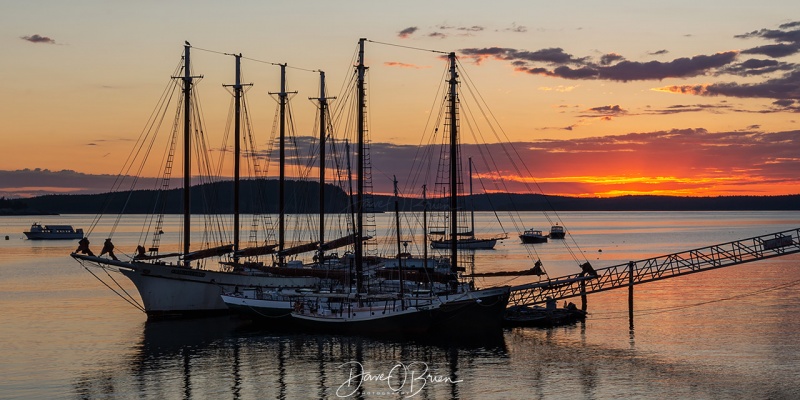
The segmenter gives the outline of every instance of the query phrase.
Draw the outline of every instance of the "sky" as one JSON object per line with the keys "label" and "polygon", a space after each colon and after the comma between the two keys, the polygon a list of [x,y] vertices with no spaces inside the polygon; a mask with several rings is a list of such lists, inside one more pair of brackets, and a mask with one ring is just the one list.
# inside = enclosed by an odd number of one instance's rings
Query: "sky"
{"label": "sky", "polygon": [[[390,192],[392,175],[403,176],[425,133],[445,63],[439,54],[420,50],[455,51],[464,70],[532,177],[522,177],[500,159],[498,167],[514,192],[535,190],[552,195],[607,197],[632,194],[695,196],[800,194],[800,69],[800,1],[584,1],[562,2],[516,1],[314,1],[292,2],[236,1],[7,1],[0,2],[0,134],[0,197],[26,197],[50,193],[95,193],[108,191],[181,57],[184,41],[191,41],[194,70],[201,75],[204,115],[210,135],[223,135],[231,97],[224,85],[233,84],[233,58],[223,53],[243,53],[243,81],[254,85],[247,92],[255,129],[265,143],[272,127],[279,70],[274,63],[286,63],[297,135],[312,136],[316,105],[306,99],[318,95],[318,69],[325,70],[329,88],[335,92],[352,72],[352,58],[359,38],[367,38],[366,62],[369,68],[370,133],[376,192]],[[465,152],[477,152],[469,137],[464,137]]]}

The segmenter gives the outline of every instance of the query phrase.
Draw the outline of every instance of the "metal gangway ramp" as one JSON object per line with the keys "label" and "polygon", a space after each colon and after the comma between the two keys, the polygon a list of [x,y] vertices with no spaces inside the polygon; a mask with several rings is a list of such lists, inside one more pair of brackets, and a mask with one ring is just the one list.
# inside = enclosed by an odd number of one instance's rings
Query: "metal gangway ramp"
{"label": "metal gangway ramp", "polygon": [[587,264],[583,264],[584,271],[580,273],[512,287],[509,305],[529,305],[542,304],[552,301],[581,296],[584,310],[586,294],[621,288],[694,273],[797,253],[800,253],[800,228],[769,234],[646,259],[594,270]]}

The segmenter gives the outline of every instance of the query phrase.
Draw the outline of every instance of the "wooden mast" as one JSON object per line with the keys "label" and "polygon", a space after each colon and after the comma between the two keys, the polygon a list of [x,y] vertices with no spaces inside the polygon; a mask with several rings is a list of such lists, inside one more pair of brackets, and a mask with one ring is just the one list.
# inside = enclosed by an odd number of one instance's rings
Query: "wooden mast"
{"label": "wooden mast", "polygon": [[364,182],[365,136],[365,74],[366,68],[364,64],[364,46],[366,39],[362,37],[359,42],[357,73],[357,102],[358,100],[357,121],[357,191],[356,210],[357,218],[355,250],[355,254],[356,288],[358,293],[362,292],[363,282],[363,234]]}
{"label": "wooden mast", "polygon": [[468,158],[469,176],[469,190],[470,212],[470,238],[475,240],[475,224],[474,201],[473,189],[472,170],[473,165],[471,156]]}
{"label": "wooden mast", "polygon": [[[191,45],[185,41],[184,50],[184,74],[183,78],[184,116],[183,165],[183,234],[183,255],[188,254],[190,250],[191,210],[191,122],[192,117],[191,112],[191,97],[193,77],[190,72],[190,53]],[[189,267],[190,261],[184,260],[184,265]]]}
{"label": "wooden mast", "polygon": [[450,227],[451,240],[450,245],[450,254],[451,270],[454,274],[457,270],[458,260],[457,242],[458,226],[457,222],[458,194],[458,171],[457,164],[458,160],[457,115],[457,77],[455,57],[455,53],[452,52],[447,55],[450,63],[450,77],[448,81],[449,87],[449,101],[450,145],[449,154],[450,170],[449,174],[450,184],[450,203],[449,207]]}
{"label": "wooden mast", "polygon": [[233,251],[234,257],[234,262],[238,262],[238,258],[237,253],[240,248],[240,164],[241,148],[240,144],[241,140],[241,110],[242,96],[241,73],[241,54],[234,55],[236,68],[235,75],[234,95],[235,101],[234,132],[235,132],[234,155],[234,233]]}
{"label": "wooden mast", "polygon": [[428,264],[428,237],[427,214],[427,185],[422,185],[423,207],[423,268],[427,268]]}
{"label": "wooden mast", "polygon": [[397,255],[397,262],[399,285],[399,292],[401,304],[401,309],[405,311],[404,292],[403,267],[402,268],[403,259],[401,247],[401,243],[402,237],[400,228],[399,201],[398,183],[396,178],[393,174],[394,198],[394,205],[396,229]]}
{"label": "wooden mast", "polygon": [[283,267],[284,263],[283,251],[285,248],[285,114],[287,95],[285,84],[286,80],[286,63],[279,65],[281,69],[281,73],[280,92],[271,94],[277,94],[279,97],[279,161],[278,215],[279,222],[278,233],[278,265]]}
{"label": "wooden mast", "polygon": [[318,99],[320,111],[319,124],[320,122],[319,137],[320,148],[319,155],[319,211],[319,249],[317,254],[320,265],[324,262],[324,251],[323,246],[325,243],[325,197],[326,165],[326,140],[327,134],[326,130],[328,105],[325,89],[325,72],[320,70],[320,94]]}

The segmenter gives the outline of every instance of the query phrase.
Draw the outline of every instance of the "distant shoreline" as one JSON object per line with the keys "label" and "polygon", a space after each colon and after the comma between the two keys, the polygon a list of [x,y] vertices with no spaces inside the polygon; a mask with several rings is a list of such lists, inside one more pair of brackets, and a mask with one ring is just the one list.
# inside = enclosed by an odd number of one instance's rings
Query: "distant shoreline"
{"label": "distant shoreline", "polygon": [[[528,211],[737,211],[800,210],[800,195],[689,197],[642,195],[630,195],[606,198],[592,198],[510,193],[491,193],[465,196],[465,205],[476,211],[517,212]],[[101,211],[107,214],[153,214],[153,204],[159,202],[158,210],[164,214],[183,214],[182,189],[172,189],[167,191],[143,190],[97,194],[54,194],[22,199],[0,199],[0,215],[96,214]],[[226,181],[192,187],[191,214],[233,214],[233,182]],[[279,191],[277,181],[270,180],[242,181],[239,212],[243,214],[274,214],[278,212],[277,196],[271,195]],[[285,187],[286,199],[294,199],[286,203],[284,212],[294,214],[319,212],[319,201],[320,186],[317,182],[287,181]],[[340,188],[326,183],[324,187],[325,197],[325,212],[331,214],[347,212],[352,203],[348,195]],[[395,197],[386,195],[372,195],[369,207],[377,213],[394,210]],[[399,197],[399,208],[403,211],[423,211],[424,205],[420,198]],[[428,199],[428,210],[441,209],[436,199]],[[214,205],[213,211],[207,205]]]}

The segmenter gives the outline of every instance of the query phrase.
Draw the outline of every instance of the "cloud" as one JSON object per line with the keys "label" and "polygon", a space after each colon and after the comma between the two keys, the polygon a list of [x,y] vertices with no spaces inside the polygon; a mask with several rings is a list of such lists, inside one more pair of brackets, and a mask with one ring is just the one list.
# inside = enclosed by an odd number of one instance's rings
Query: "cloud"
{"label": "cloud", "polygon": [[407,68],[416,69],[423,69],[432,68],[429,66],[421,66],[399,62],[390,61],[388,62],[384,62],[384,65],[391,67]]}
{"label": "cloud", "polygon": [[523,25],[517,25],[516,23],[512,23],[511,27],[503,29],[505,30],[503,31],[519,33],[524,33],[528,31],[527,27]]}
{"label": "cloud", "polygon": [[623,115],[628,113],[628,111],[623,109],[618,105],[609,105],[605,106],[601,106],[592,108],[584,111],[590,113],[583,116],[593,117],[600,116],[607,117]]}
{"label": "cloud", "polygon": [[512,61],[535,62],[541,62],[551,64],[582,64],[586,58],[578,59],[567,53],[561,48],[547,48],[534,51],[527,51],[508,48],[491,47],[479,49],[475,48],[462,49],[458,52],[466,56],[478,59],[483,59],[491,57],[501,60]]}
{"label": "cloud", "polygon": [[[599,62],[594,62],[588,57],[576,57],[559,48],[548,48],[535,51],[525,51],[507,48],[490,47],[486,48],[469,48],[460,50],[461,54],[472,59],[478,64],[489,58],[511,62],[517,70],[533,74],[570,79],[594,79],[618,81],[651,80],[680,77],[690,77],[708,73],[731,63],[735,60],[738,53],[734,50],[710,55],[700,55],[675,59],[668,62],[653,61],[639,62],[625,60],[623,56],[615,53],[609,53],[602,56]],[[552,69],[534,66],[537,62],[557,66]]]}
{"label": "cloud", "polygon": [[720,113],[724,110],[728,110],[732,108],[729,104],[703,104],[685,105],[680,104],[669,106],[663,109],[650,110],[642,114],[657,115],[668,115],[682,113],[707,111],[713,113]]}
{"label": "cloud", "polygon": [[748,49],[742,51],[743,54],[758,54],[765,55],[770,57],[777,58],[789,56],[794,54],[800,51],[800,46],[796,44],[779,44],[765,45],[752,48]]}
{"label": "cloud", "polygon": [[438,32],[434,32],[429,34],[426,36],[433,38],[438,38],[443,39],[447,37],[447,35],[443,33]]}
{"label": "cloud", "polygon": [[[531,176],[520,176],[519,166],[512,163],[511,159],[534,160],[536,165],[535,178],[546,194],[556,195],[589,196],[631,193],[659,193],[704,196],[745,192],[749,194],[781,194],[797,193],[800,181],[796,173],[800,168],[800,131],[762,132],[756,124],[741,130],[722,132],[711,132],[701,128],[667,130],[583,138],[518,141],[512,143],[479,145],[464,143],[461,148],[463,160],[472,156],[484,187],[488,189],[503,187],[514,192],[530,191]],[[73,171],[52,171],[39,169],[0,172],[0,195],[11,197],[52,193],[103,193],[113,187],[116,176],[85,174]],[[434,171],[438,160],[438,147],[372,142],[370,146],[375,193],[390,193],[392,189],[391,175],[396,175],[402,184],[417,192],[424,182],[415,182],[413,176],[419,176],[420,164],[412,162],[421,154],[431,154]],[[590,108],[591,112],[600,115],[604,112],[618,113],[625,110],[617,104]],[[313,145],[317,139],[310,137],[297,137],[297,148],[303,149]],[[492,169],[482,165],[487,154],[494,156]],[[302,157],[290,159],[291,164],[307,165],[309,161]],[[159,180],[153,179],[143,186],[157,187]],[[575,125],[559,129],[571,130]]]}
{"label": "cloud", "polygon": [[616,53],[609,53],[603,55],[600,60],[600,64],[603,65],[609,65],[615,62],[624,60],[624,57]]}
{"label": "cloud", "polygon": [[417,27],[409,27],[402,30],[398,33],[398,37],[403,38],[403,39],[408,38],[415,33],[418,29]]}
{"label": "cloud", "polygon": [[663,55],[668,53],[669,51],[665,49],[663,49],[658,51],[647,53],[650,55]]}
{"label": "cloud", "polygon": [[742,76],[762,75],[780,71],[791,71],[797,68],[796,64],[781,62],[775,60],[749,59],[743,62],[732,64],[721,69],[717,74],[728,74]]}
{"label": "cloud", "polygon": [[737,38],[746,39],[759,38],[774,42],[774,44],[759,46],[744,50],[743,54],[760,54],[775,58],[786,57],[800,52],[800,29],[789,30],[792,28],[800,27],[800,22],[790,22],[779,26],[779,29],[762,29],[735,36]]}
{"label": "cloud", "polygon": [[762,82],[754,83],[742,83],[730,82],[707,84],[683,85],[674,85],[653,89],[667,92],[705,96],[724,96],[746,98],[793,99],[800,98],[800,71],[794,71],[779,78],[771,79]]}
{"label": "cloud", "polygon": [[55,40],[45,36],[37,35],[39,34],[35,34],[30,36],[25,36],[19,37],[23,40],[33,43],[55,44],[56,44]]}
{"label": "cloud", "polygon": [[[85,194],[109,192],[114,186],[118,177],[111,175],[95,175],[82,173],[71,170],[54,171],[36,168],[10,171],[0,171],[0,196],[13,197],[29,197],[39,195],[57,193]],[[140,182],[153,188],[157,187],[158,179],[143,178]]]}
{"label": "cloud", "polygon": [[[524,160],[536,160],[535,177],[547,194],[588,195],[616,191],[635,190],[645,192],[660,191],[694,195],[710,195],[739,193],[746,186],[751,194],[768,190],[757,186],[768,182],[774,186],[783,186],[783,193],[796,193],[800,179],[795,172],[800,165],[800,131],[762,132],[752,126],[747,129],[727,132],[710,132],[701,128],[667,130],[596,137],[556,140],[520,141],[508,144],[462,145],[462,157],[472,157],[479,165],[486,154],[494,154],[495,170],[505,179],[509,189],[524,193],[532,177],[521,177],[505,152],[514,150]],[[396,174],[401,182],[407,182],[414,173],[409,162],[418,154],[431,154],[438,158],[438,151],[420,150],[416,147],[373,142],[370,151],[381,155],[373,158],[373,168],[387,176]],[[489,176],[487,167],[477,165],[476,170],[480,172],[486,189],[495,186],[498,178]],[[592,108],[598,113],[624,111],[622,107],[611,105]],[[389,193],[391,182],[374,182],[377,192]],[[560,129],[570,130],[574,125]]]}

